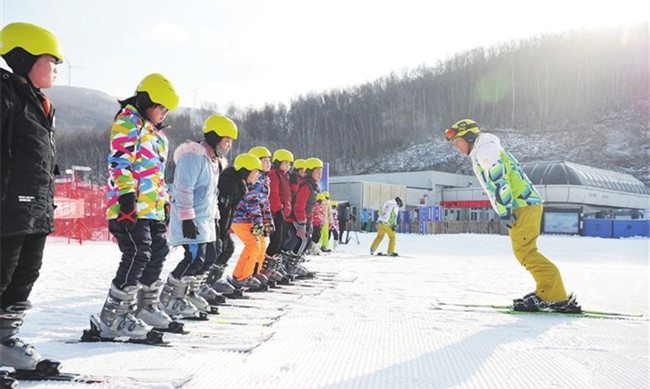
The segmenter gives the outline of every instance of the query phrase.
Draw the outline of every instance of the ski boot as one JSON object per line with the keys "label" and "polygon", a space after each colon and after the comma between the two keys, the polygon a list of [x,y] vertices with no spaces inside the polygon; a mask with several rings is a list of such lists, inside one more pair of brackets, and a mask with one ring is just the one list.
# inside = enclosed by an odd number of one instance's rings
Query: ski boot
{"label": "ski boot", "polygon": [[256,279],[260,282],[260,286],[257,288],[249,288],[248,291],[251,292],[259,292],[268,291],[270,282],[268,278],[262,274],[258,273],[251,276]]}
{"label": "ski boot", "polygon": [[227,280],[222,278],[224,271],[224,266],[214,264],[210,267],[210,271],[207,278],[206,283],[213,289],[218,293],[222,295],[227,298],[234,298],[232,299],[244,298],[242,290],[235,287]]}
{"label": "ski boot", "polygon": [[370,254],[371,256],[374,255],[375,251],[373,248],[370,248]]}
{"label": "ski boot", "polygon": [[188,284],[192,277],[183,277],[179,280],[170,274],[164,286],[160,296],[160,302],[164,311],[169,315],[174,318],[190,319],[207,320],[207,314],[201,311],[189,301],[185,298],[188,290]]}
{"label": "ski boot", "polygon": [[139,283],[140,288],[138,292],[137,301],[137,308],[135,312],[135,317],[141,320],[158,331],[185,334],[189,333],[184,331],[183,324],[177,321],[172,320],[160,307],[160,289],[164,283],[159,279],[149,286],[144,285]]}
{"label": "ski boot", "polygon": [[561,313],[582,313],[582,308],[578,303],[576,297],[573,293],[570,293],[566,301],[550,303],[549,307],[554,310]]}
{"label": "ski boot", "polygon": [[139,286],[126,286],[121,290],[112,283],[107,298],[98,318],[93,315],[90,316],[91,327],[90,331],[85,329],[81,340],[90,342],[99,341],[112,341],[119,337],[128,337],[130,341],[138,343],[162,343],[162,333],[152,330],[152,327],[148,325],[133,315],[137,307],[137,297]]}
{"label": "ski boot", "polygon": [[263,262],[261,274],[265,275],[269,280],[277,283],[282,280],[283,276],[279,271],[275,269],[277,265],[277,260],[273,257],[269,257],[267,256]]}
{"label": "ski boot", "polygon": [[183,279],[188,278],[188,286],[187,293],[185,297],[186,299],[201,311],[212,314],[218,314],[218,308],[211,306],[209,302],[201,296],[198,292],[199,289],[204,280],[203,280],[202,276],[189,276],[187,277],[183,277]]}
{"label": "ski boot", "polygon": [[260,287],[261,283],[259,280],[252,276],[247,277],[239,281],[235,276],[228,276],[228,282],[232,284],[235,288],[240,289],[256,289]]}
{"label": "ski boot", "polygon": [[[17,302],[3,309],[0,309],[0,366],[12,367],[17,371],[28,371],[37,372],[40,374],[55,375],[59,374],[60,368],[60,362],[43,359],[33,346],[23,342],[23,341],[15,336],[19,331],[25,315],[25,311],[32,307],[29,301],[22,302]],[[2,377],[3,385],[9,385],[14,380],[10,377]]]}
{"label": "ski boot", "polygon": [[206,282],[208,274],[196,275],[196,277],[199,277],[201,283],[197,292],[200,296],[204,298],[209,304],[215,306],[226,302],[226,298],[219,293]]}

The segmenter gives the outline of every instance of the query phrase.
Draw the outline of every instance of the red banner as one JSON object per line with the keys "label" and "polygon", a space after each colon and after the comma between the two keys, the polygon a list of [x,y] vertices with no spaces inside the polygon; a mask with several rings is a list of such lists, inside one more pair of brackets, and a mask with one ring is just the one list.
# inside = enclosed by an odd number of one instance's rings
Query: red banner
{"label": "red banner", "polygon": [[59,197],[55,197],[54,200],[55,205],[57,206],[54,212],[55,219],[79,219],[84,217],[85,212],[84,199],[74,199]]}

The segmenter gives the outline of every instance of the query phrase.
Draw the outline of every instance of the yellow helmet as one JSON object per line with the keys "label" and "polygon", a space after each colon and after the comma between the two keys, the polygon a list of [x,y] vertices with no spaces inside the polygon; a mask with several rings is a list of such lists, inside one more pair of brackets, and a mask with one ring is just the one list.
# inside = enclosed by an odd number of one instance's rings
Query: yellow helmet
{"label": "yellow helmet", "polygon": [[153,73],[146,76],[138,85],[135,92],[144,92],[148,93],[150,99],[153,103],[161,105],[171,111],[175,111],[178,106],[179,98],[172,83],[162,75],[157,73]]}
{"label": "yellow helmet", "polygon": [[307,169],[323,168],[323,161],[318,158],[309,158],[305,160],[304,168]]}
{"label": "yellow helmet", "polygon": [[234,168],[238,171],[242,169],[245,169],[249,171],[258,170],[262,170],[262,165],[259,158],[252,154],[248,153],[244,153],[238,155],[235,159],[233,164]]}
{"label": "yellow helmet", "polygon": [[279,162],[286,161],[292,162],[294,161],[294,157],[292,153],[288,150],[284,149],[277,149],[273,154],[273,161],[281,161]]}
{"label": "yellow helmet", "polygon": [[267,157],[269,158],[271,157],[271,153],[269,149],[263,146],[258,146],[250,149],[248,153],[252,154],[256,156],[260,159]]}
{"label": "yellow helmet", "polygon": [[317,201],[325,201],[325,199],[322,193],[317,194],[317,198],[316,196]]}
{"label": "yellow helmet", "polygon": [[296,159],[294,162],[293,167],[295,170],[300,169],[305,169],[305,162],[307,162],[303,159]]}
{"label": "yellow helmet", "polygon": [[339,203],[335,201],[330,201],[331,206],[334,207],[338,207]]}
{"label": "yellow helmet", "polygon": [[322,193],[325,199],[329,200],[330,196],[329,192],[327,191],[323,191]]}
{"label": "yellow helmet", "polygon": [[470,119],[464,119],[457,122],[449,128],[445,130],[445,136],[448,141],[452,140],[459,137],[462,137],[468,134],[474,134],[474,138],[480,131],[478,124],[474,121]]}
{"label": "yellow helmet", "polygon": [[230,119],[225,116],[217,114],[212,114],[205,122],[203,128],[203,133],[205,134],[210,132],[214,132],[221,138],[225,137],[229,137],[236,141],[238,134],[238,129],[234,122]]}
{"label": "yellow helmet", "polygon": [[5,26],[0,32],[0,55],[4,55],[16,48],[21,48],[32,55],[37,56],[48,54],[54,56],[57,60],[57,64],[63,63],[64,59],[63,52],[56,37],[49,31],[34,24],[18,22],[19,23],[11,23]]}

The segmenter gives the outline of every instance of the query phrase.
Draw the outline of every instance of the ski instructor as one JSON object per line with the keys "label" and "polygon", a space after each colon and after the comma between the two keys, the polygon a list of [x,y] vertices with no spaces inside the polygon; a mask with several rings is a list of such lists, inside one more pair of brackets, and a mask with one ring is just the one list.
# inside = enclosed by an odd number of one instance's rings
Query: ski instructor
{"label": "ski instructor", "polygon": [[572,313],[582,312],[573,294],[567,296],[559,270],[554,264],[538,251],[536,241],[539,235],[543,208],[543,200],[522,169],[515,157],[501,147],[499,138],[492,134],[481,133],[477,123],[469,118],[457,122],[445,131],[446,140],[452,141],[461,153],[470,157],[475,174],[489,198],[503,225],[508,229],[514,253],[517,259],[531,274],[537,283],[535,291],[513,301],[514,310],[523,311],[537,311],[541,309],[552,309],[559,312]]}
{"label": "ski instructor", "polygon": [[10,23],[0,31],[0,53],[14,73],[1,69],[0,116],[1,195],[0,216],[1,239],[0,348],[0,365],[22,370],[37,370],[44,374],[58,374],[58,362],[42,360],[40,355],[34,348],[15,337],[22,324],[25,313],[31,306],[28,299],[33,286],[39,276],[46,239],[54,229],[54,176],[58,174],[54,136],[54,109],[49,100],[40,90],[52,87],[56,79],[57,71],[56,66],[64,61],[63,53],[55,36],[41,27],[27,23]]}

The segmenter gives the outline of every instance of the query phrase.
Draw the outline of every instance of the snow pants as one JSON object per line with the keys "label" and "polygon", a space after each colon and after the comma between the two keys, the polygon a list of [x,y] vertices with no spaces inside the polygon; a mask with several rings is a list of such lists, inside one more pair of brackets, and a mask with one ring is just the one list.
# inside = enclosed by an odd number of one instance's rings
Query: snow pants
{"label": "snow pants", "polygon": [[543,211],[543,205],[539,204],[515,209],[514,214],[516,218],[516,224],[508,231],[511,241],[514,254],[521,265],[525,267],[532,275],[536,283],[536,287],[535,294],[543,300],[548,302],[561,301],[567,300],[567,294],[559,270],[554,264],[538,251],[536,241],[539,235],[541,222]]}
{"label": "snow pants", "polygon": [[319,247],[323,249],[327,249],[329,245],[329,223],[324,223],[322,226],[321,230],[321,234],[319,243]]}
{"label": "snow pants", "polygon": [[271,234],[268,245],[266,249],[266,254],[272,257],[273,256],[280,253],[280,251],[283,247],[284,243],[287,238],[288,228],[288,223],[284,220],[284,216],[281,209],[273,218],[275,227],[275,231]]}
{"label": "snow pants", "polygon": [[376,252],[379,245],[380,245],[385,235],[387,234],[389,238],[389,241],[387,253],[388,255],[392,254],[395,250],[395,233],[390,226],[378,222],[377,227],[378,232],[376,237],[371,245],[371,249]]}
{"label": "snow pants", "polygon": [[212,242],[208,243],[201,243],[183,244],[184,252],[184,256],[181,261],[171,273],[176,279],[180,280],[181,277],[186,276],[192,276],[202,274],[205,263],[207,246],[211,244],[213,248],[215,243]]}
{"label": "snow pants", "polygon": [[232,228],[237,236],[245,245],[232,275],[238,280],[242,280],[252,275],[260,249],[260,241],[258,236],[251,233],[252,223],[233,223]]}
{"label": "snow pants", "polygon": [[263,264],[266,256],[267,240],[268,239],[264,236],[259,236],[260,246],[259,250],[254,267],[253,274],[255,274],[259,273],[262,269]]}
{"label": "snow pants", "polygon": [[1,238],[0,247],[1,252],[0,267],[0,302],[2,310],[18,302],[27,301],[33,286],[39,275],[47,234],[33,234],[31,235],[23,235],[4,237]]}
{"label": "snow pants", "polygon": [[113,218],[109,223],[109,230],[116,239],[122,256],[116,275],[112,282],[116,287],[122,290],[127,286],[135,286],[138,281],[143,284],[148,286],[159,279],[164,263],[169,252],[166,236],[167,227],[163,221],[148,219],[138,219],[132,230],[127,230]]}

